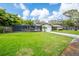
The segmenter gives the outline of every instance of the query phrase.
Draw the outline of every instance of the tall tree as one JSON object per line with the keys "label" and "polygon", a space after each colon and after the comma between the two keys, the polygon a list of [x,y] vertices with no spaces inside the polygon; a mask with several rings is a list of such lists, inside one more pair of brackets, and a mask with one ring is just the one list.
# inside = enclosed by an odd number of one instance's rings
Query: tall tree
{"label": "tall tree", "polygon": [[69,10],[63,13],[64,15],[70,18],[70,20],[74,22],[73,26],[74,25],[75,26],[75,30],[77,30],[76,26],[77,28],[79,25],[79,14],[78,10],[74,9],[71,10]]}
{"label": "tall tree", "polygon": [[0,25],[5,26],[9,26],[17,24],[22,24],[22,18],[20,17],[17,16],[19,15],[8,13],[7,13],[5,9],[0,9]]}
{"label": "tall tree", "polygon": [[63,20],[62,23],[63,26],[73,27],[74,26],[74,22],[72,20],[68,19],[69,20]]}
{"label": "tall tree", "polygon": [[0,25],[4,25],[4,21],[5,19],[4,15],[6,14],[5,9],[1,8],[0,9]]}
{"label": "tall tree", "polygon": [[[63,13],[64,15],[70,18],[70,20],[74,21],[75,25],[74,23],[75,27],[78,23],[79,21],[79,14],[78,10],[74,9],[70,10],[69,10]],[[78,21],[78,22],[77,23],[77,21]]]}

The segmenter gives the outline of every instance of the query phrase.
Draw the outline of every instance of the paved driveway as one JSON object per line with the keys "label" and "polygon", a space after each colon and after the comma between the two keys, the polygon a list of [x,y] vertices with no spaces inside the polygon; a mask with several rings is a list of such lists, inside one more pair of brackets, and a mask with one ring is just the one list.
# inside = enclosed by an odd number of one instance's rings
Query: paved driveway
{"label": "paved driveway", "polygon": [[74,38],[71,42],[67,48],[65,48],[61,54],[61,56],[79,56],[79,35],[71,34],[63,33],[55,32],[51,32],[49,33],[59,34],[57,35],[62,35]]}
{"label": "paved driveway", "polygon": [[79,35],[71,34],[63,33],[55,32],[51,32],[49,33],[59,34],[57,35],[62,35],[74,38],[78,38],[79,36]]}

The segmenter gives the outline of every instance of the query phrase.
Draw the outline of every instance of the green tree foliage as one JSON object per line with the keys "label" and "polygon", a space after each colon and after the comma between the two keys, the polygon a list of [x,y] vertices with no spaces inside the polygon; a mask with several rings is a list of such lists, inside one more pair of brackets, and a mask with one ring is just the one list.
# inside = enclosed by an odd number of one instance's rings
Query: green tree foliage
{"label": "green tree foliage", "polygon": [[70,18],[71,19],[63,22],[67,23],[65,24],[69,26],[74,26],[76,31],[77,29],[77,28],[79,25],[79,14],[78,10],[74,9],[70,10],[69,10],[63,13],[64,15]]}
{"label": "green tree foliage", "polygon": [[79,25],[79,14],[78,10],[74,9],[71,10],[69,10],[63,13],[63,14],[71,19],[72,20],[68,20],[71,22],[71,21],[75,23],[72,25],[76,26]]}
{"label": "green tree foliage", "polygon": [[31,25],[35,24],[34,23],[33,20],[26,20],[26,24]]}
{"label": "green tree foliage", "polygon": [[24,20],[20,17],[17,16],[19,15],[8,13],[7,13],[5,9],[0,9],[0,25],[5,26],[9,26],[21,24],[27,24],[32,25],[33,23],[33,21],[31,20]]}
{"label": "green tree foliage", "polygon": [[6,13],[5,10],[6,9],[0,8],[0,16],[2,16]]}
{"label": "green tree foliage", "polygon": [[79,17],[79,13],[78,10],[74,9],[70,10],[69,10],[63,13],[65,15],[68,17],[73,18],[71,19]]}
{"label": "green tree foliage", "polygon": [[72,20],[68,19],[69,20],[63,20],[62,22],[63,26],[67,26],[72,27],[74,26],[74,22]]}

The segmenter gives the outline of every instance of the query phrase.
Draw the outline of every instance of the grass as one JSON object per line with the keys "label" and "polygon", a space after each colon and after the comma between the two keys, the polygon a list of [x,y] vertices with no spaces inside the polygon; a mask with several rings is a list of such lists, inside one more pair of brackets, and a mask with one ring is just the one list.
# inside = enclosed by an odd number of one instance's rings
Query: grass
{"label": "grass", "polygon": [[17,56],[15,55],[20,56],[30,55],[35,56],[51,56],[51,55],[55,56],[60,55],[60,53],[64,50],[62,49],[66,48],[72,39],[73,38],[71,38],[64,36],[56,35],[51,33],[39,32],[17,32],[19,33],[14,33],[0,34],[0,56]]}
{"label": "grass", "polygon": [[71,30],[59,30],[61,31],[55,30],[55,32],[60,32],[64,33],[75,34],[79,35],[79,31]]}

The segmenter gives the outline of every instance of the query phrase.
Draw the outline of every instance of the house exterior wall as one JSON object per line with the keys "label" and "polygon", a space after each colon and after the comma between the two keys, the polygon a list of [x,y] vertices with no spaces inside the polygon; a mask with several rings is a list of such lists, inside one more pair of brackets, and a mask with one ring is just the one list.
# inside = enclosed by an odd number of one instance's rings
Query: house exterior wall
{"label": "house exterior wall", "polygon": [[62,30],[63,28],[63,26],[59,25],[53,25],[53,30]]}
{"label": "house exterior wall", "polygon": [[47,24],[43,25],[42,26],[42,31],[44,32],[48,32],[52,31],[52,26]]}

